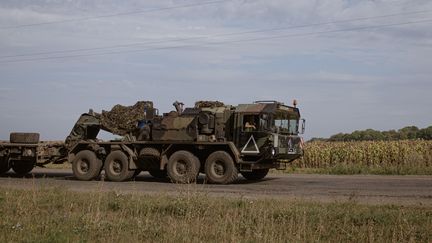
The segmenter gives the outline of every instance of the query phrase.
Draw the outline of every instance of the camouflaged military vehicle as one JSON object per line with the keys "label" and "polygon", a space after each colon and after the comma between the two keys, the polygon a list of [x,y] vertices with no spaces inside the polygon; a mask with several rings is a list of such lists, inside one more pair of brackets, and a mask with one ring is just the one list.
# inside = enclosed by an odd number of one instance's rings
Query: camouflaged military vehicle
{"label": "camouflaged military vehicle", "polygon": [[[303,155],[302,140],[299,136],[304,128],[304,120],[301,120],[299,110],[295,105],[289,106],[273,101],[264,101],[233,106],[217,102],[202,101],[196,103],[194,107],[183,109],[183,104],[178,102],[174,103],[176,110],[159,116],[151,101],[138,103],[132,108],[121,109],[117,112],[87,113],[82,115],[66,141],[69,153],[68,160],[72,162],[74,174],[78,179],[89,180],[97,177],[103,168],[107,179],[114,181],[121,181],[129,179],[141,171],[147,171],[157,178],[168,177],[175,183],[187,183],[195,181],[199,173],[205,173],[207,182],[225,184],[234,182],[240,174],[248,180],[258,180],[264,178],[271,168],[282,169],[290,162]],[[124,139],[120,141],[100,142],[96,137],[100,129],[122,135]],[[119,124],[127,124],[120,129]]]}
{"label": "camouflaged military vehicle", "polygon": [[[151,101],[141,101],[130,107],[116,106],[110,111],[83,113],[67,138],[62,151],[72,165],[74,176],[81,180],[91,180],[98,177],[101,171],[104,170],[106,179],[114,181],[122,181],[130,179],[142,171],[147,171],[153,176],[159,178],[169,177],[173,183],[187,183],[194,182],[200,173],[204,173],[207,183],[226,184],[234,182],[238,177],[239,173],[248,180],[258,180],[264,178],[271,168],[284,169],[287,164],[303,155],[303,143],[300,135],[304,130],[304,122],[295,103],[291,107],[275,101],[260,101],[249,104],[241,104],[237,106],[226,105],[216,101],[198,101],[193,108],[183,108],[183,104],[179,102],[174,103],[176,110],[160,115]],[[102,141],[96,138],[101,129],[123,137],[121,141]]]}

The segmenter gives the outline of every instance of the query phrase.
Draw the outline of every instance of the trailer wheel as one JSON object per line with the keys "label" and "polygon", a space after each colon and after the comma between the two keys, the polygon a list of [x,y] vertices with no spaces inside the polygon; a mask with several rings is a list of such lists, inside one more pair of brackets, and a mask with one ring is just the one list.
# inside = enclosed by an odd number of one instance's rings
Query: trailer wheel
{"label": "trailer wheel", "polygon": [[96,178],[100,173],[102,166],[102,161],[98,159],[95,153],[89,150],[84,150],[79,152],[78,152],[74,159],[72,163],[72,167],[74,176],[79,180],[87,181]]}
{"label": "trailer wheel", "polygon": [[32,161],[13,161],[12,166],[11,166],[13,171],[19,176],[24,176],[30,172],[31,172],[34,167],[34,162]]}
{"label": "trailer wheel", "polygon": [[196,181],[199,172],[200,166],[200,162],[198,158],[188,151],[180,150],[171,155],[168,161],[167,168],[167,173],[173,183],[191,183]]}
{"label": "trailer wheel", "polygon": [[40,134],[38,133],[23,133],[13,132],[11,133],[10,134],[10,142],[13,143],[21,143],[32,144],[36,144],[39,142]]}
{"label": "trailer wheel", "polygon": [[264,178],[265,178],[269,171],[269,169],[255,169],[257,170],[253,170],[250,172],[241,172],[241,175],[248,180],[260,180]]}
{"label": "trailer wheel", "polygon": [[150,175],[156,178],[161,179],[165,179],[167,176],[167,172],[166,170],[152,169],[148,171]]}
{"label": "trailer wheel", "polygon": [[216,151],[211,154],[207,159],[205,165],[205,172],[208,183],[221,184],[228,184],[233,182],[237,180],[238,176],[238,172],[233,160],[231,156],[227,152],[223,151]]}
{"label": "trailer wheel", "polygon": [[2,175],[6,173],[10,170],[10,166],[9,164],[8,157],[0,157],[0,175]]}
{"label": "trailer wheel", "polygon": [[108,180],[118,182],[127,180],[133,177],[135,170],[129,170],[129,163],[128,158],[125,153],[119,150],[110,153],[106,158],[104,167],[106,178],[107,176]]}

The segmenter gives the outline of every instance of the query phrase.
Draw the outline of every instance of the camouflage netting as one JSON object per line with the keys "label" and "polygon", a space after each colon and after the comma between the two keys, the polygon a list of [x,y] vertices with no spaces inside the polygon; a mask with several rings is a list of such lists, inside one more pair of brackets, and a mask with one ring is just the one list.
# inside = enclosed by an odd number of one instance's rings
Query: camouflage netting
{"label": "camouflage netting", "polygon": [[197,101],[195,104],[195,108],[206,108],[221,107],[225,106],[224,103],[223,103],[219,101]]}
{"label": "camouflage netting", "polygon": [[103,129],[118,135],[123,136],[130,132],[134,131],[137,127],[138,121],[146,119],[144,110],[153,108],[153,103],[149,101],[138,101],[135,105],[131,106],[123,106],[118,104],[111,109],[111,111],[102,111],[101,120],[101,125]]}

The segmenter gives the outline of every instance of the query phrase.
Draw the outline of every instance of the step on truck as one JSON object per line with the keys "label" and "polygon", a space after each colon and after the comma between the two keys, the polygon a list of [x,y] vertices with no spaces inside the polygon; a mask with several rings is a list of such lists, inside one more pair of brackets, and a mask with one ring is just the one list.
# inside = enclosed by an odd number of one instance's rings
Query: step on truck
{"label": "step on truck", "polygon": [[[152,101],[139,101],[134,106],[126,107],[117,105],[110,111],[95,112],[91,110],[81,115],[64,144],[51,147],[51,151],[43,144],[34,142],[30,148],[21,143],[21,155],[15,158],[11,152],[13,142],[4,147],[9,152],[0,153],[1,158],[15,171],[19,161],[25,161],[29,165],[32,160],[34,165],[49,163],[61,163],[67,161],[71,163],[74,176],[80,180],[92,180],[98,177],[103,169],[106,179],[113,181],[123,181],[131,179],[142,171],[147,171],[156,178],[168,178],[175,183],[194,183],[200,173],[205,173],[206,183],[227,184],[236,181],[239,174],[249,180],[263,179],[272,168],[285,169],[286,165],[303,155],[303,139],[298,135],[304,132],[305,122],[301,117],[295,101],[291,107],[277,101],[259,101],[249,104],[242,104],[235,106],[227,105],[217,101],[198,101],[194,107],[184,109],[182,103],[174,102],[176,110],[160,115],[158,109],[154,108]],[[96,138],[101,129],[121,136],[121,140],[103,141]],[[40,159],[29,156],[22,156],[26,149],[33,149],[31,153],[38,154],[38,150],[49,152],[39,152]],[[43,154],[47,157],[43,160]]]}

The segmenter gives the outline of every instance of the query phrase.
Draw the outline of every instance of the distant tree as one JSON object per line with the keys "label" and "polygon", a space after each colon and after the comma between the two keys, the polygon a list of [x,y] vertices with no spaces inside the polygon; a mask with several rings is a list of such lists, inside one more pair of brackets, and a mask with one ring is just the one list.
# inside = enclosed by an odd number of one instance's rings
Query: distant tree
{"label": "distant tree", "polygon": [[366,130],[361,132],[362,135],[361,140],[366,141],[373,141],[384,140],[384,138],[383,134],[379,131],[377,131],[372,129],[368,129]]}
{"label": "distant tree", "polygon": [[408,126],[403,128],[398,131],[399,133],[399,139],[417,139],[418,134],[419,132],[419,128],[415,126]]}
{"label": "distant tree", "polygon": [[418,138],[420,138],[426,140],[432,140],[432,126],[429,126],[429,127],[422,129],[418,132]]}
{"label": "distant tree", "polygon": [[345,137],[349,138],[346,140],[353,141],[359,141],[363,139],[361,138],[365,135],[362,134],[362,131],[357,130],[353,132],[347,136]]}
{"label": "distant tree", "polygon": [[326,141],[329,139],[317,137],[314,137],[312,138],[307,142],[315,142],[322,141]]}
{"label": "distant tree", "polygon": [[397,131],[393,130],[388,130],[390,131],[383,131],[382,133],[384,140],[391,141],[400,139],[399,138],[399,133]]}
{"label": "distant tree", "polygon": [[[361,130],[357,130],[349,134],[343,133],[339,133],[331,136],[327,141],[384,141],[382,140],[388,141],[397,140],[412,139],[410,140],[417,139],[432,140],[432,126],[422,129],[417,128],[419,127],[413,126],[407,126],[397,131],[393,130],[385,131],[379,131],[371,129]],[[321,138],[315,138],[322,140],[326,140]]]}
{"label": "distant tree", "polygon": [[330,137],[329,140],[330,141],[345,141],[346,135],[348,135],[343,133],[339,133],[337,134],[336,134]]}

